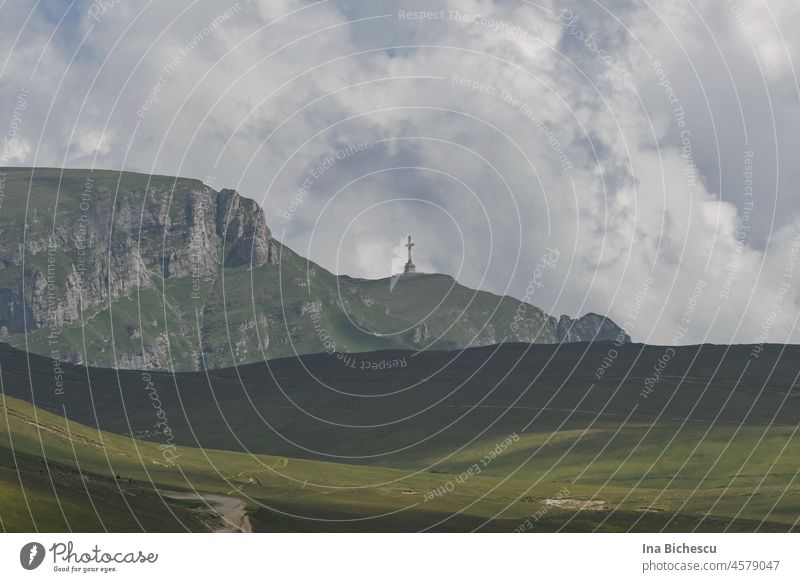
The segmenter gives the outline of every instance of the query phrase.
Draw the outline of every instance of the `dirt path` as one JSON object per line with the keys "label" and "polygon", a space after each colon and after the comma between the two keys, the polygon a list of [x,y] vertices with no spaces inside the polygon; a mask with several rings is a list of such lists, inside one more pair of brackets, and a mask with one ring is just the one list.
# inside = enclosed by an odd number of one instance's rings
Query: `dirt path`
{"label": "dirt path", "polygon": [[205,493],[201,494],[177,492],[161,492],[166,497],[183,500],[195,500],[205,503],[206,507],[202,508],[203,512],[210,510],[217,516],[220,522],[214,532],[227,533],[252,533],[252,528],[249,517],[246,512],[245,504],[241,499],[215,494]]}

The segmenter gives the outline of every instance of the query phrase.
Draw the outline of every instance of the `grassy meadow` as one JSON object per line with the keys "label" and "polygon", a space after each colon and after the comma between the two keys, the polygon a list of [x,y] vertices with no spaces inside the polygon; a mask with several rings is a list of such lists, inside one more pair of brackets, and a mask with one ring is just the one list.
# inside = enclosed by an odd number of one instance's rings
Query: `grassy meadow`
{"label": "grassy meadow", "polygon": [[[67,367],[63,394],[55,394],[48,360],[6,348],[1,353],[3,393],[0,414],[0,518],[6,531],[208,531],[209,517],[197,503],[168,499],[162,492],[181,491],[217,493],[244,500],[255,531],[788,531],[796,529],[800,510],[800,441],[797,434],[798,393],[795,387],[797,348],[770,346],[757,360],[748,360],[748,347],[683,348],[646,398],[642,384],[665,348],[626,346],[599,381],[593,376],[609,345],[502,346],[452,353],[384,352],[352,355],[361,361],[409,359],[407,366],[370,371],[325,354],[192,374],[148,374],[171,434],[152,430],[159,417],[141,372]],[[115,480],[116,475],[135,477],[133,487]]]}

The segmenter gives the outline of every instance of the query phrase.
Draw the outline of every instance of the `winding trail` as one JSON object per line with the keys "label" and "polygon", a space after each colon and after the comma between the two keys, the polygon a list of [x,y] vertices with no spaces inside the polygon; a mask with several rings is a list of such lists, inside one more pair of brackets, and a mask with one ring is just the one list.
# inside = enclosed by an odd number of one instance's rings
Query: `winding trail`
{"label": "winding trail", "polygon": [[194,500],[202,502],[206,505],[201,511],[214,513],[219,520],[218,527],[212,530],[216,533],[252,533],[251,523],[246,511],[245,503],[239,498],[207,493],[202,494],[179,492],[161,492],[166,497],[181,500]]}

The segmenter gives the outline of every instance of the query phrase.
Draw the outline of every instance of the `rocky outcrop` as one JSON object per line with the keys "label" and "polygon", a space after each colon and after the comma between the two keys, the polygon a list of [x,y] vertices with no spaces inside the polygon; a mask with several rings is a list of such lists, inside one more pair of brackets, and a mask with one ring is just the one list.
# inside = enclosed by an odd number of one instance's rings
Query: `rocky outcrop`
{"label": "rocky outcrop", "polygon": [[556,337],[559,342],[608,341],[619,341],[626,344],[631,341],[629,336],[609,318],[593,313],[589,313],[578,319],[573,319],[566,315],[560,316],[556,329]]}
{"label": "rocky outcrop", "polygon": [[234,356],[238,362],[242,362],[247,361],[248,356],[252,355],[264,358],[269,346],[269,323],[265,314],[260,313],[255,317],[250,317],[240,322],[238,329],[238,338],[234,345]]}
{"label": "rocky outcrop", "polygon": [[117,367],[123,369],[139,369],[146,370],[167,369],[168,357],[168,347],[169,341],[165,334],[159,334],[154,340],[142,349],[131,352],[120,352],[117,356]]}
{"label": "rocky outcrop", "polygon": [[423,322],[423,323],[415,327],[412,332],[412,337],[411,341],[415,344],[419,344],[427,342],[429,336],[428,333],[428,328],[427,324]]}
{"label": "rocky outcrop", "polygon": [[6,337],[8,333],[19,333],[24,331],[24,315],[25,303],[22,296],[22,290],[15,288],[4,287],[0,289],[0,323],[6,331]]}

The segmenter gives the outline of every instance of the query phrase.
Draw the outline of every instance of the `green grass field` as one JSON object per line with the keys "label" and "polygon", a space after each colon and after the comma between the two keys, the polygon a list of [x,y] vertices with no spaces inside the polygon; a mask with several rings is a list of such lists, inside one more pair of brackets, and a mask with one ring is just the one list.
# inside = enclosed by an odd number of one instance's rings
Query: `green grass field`
{"label": "green grass field", "polygon": [[[372,353],[353,356],[361,359],[412,358],[407,367],[373,372],[347,367],[334,356],[320,355],[206,373],[149,375],[175,440],[174,465],[164,457],[165,434],[144,434],[158,420],[141,372],[67,367],[64,395],[55,395],[49,360],[5,348],[0,353],[4,397],[0,425],[3,527],[10,531],[55,530],[205,530],[208,519],[193,507],[160,497],[156,491],[194,491],[218,493],[244,499],[255,531],[713,531],[791,531],[800,517],[800,440],[796,434],[800,401],[795,384],[798,349],[769,346],[759,359],[748,359],[749,347],[682,348],[647,399],[641,396],[643,382],[664,348],[627,346],[599,382],[592,378],[609,345],[574,345],[470,349],[438,373],[458,353]],[[114,474],[135,476],[135,490],[119,490]],[[22,491],[36,501],[29,516]],[[311,375],[330,384],[326,389]]]}

